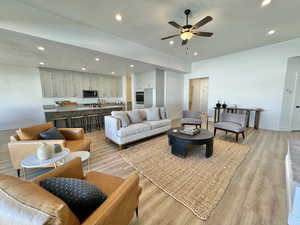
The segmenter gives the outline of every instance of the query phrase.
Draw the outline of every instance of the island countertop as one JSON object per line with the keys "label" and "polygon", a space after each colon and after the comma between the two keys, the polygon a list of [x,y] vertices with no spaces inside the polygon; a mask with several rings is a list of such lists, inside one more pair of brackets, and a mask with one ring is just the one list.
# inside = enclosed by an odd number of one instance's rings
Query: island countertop
{"label": "island countertop", "polygon": [[104,106],[98,107],[100,106],[95,107],[85,106],[67,107],[59,107],[52,109],[43,109],[43,112],[47,113],[50,112],[70,112],[79,111],[92,110],[111,109],[118,108],[122,108],[125,106],[123,105],[111,105],[109,106]]}

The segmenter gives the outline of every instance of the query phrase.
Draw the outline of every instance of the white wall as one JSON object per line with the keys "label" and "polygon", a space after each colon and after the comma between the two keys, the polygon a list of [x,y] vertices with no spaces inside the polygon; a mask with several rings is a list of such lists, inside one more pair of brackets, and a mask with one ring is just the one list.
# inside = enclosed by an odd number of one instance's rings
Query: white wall
{"label": "white wall", "polygon": [[218,100],[223,100],[230,104],[236,104],[242,107],[259,107],[265,109],[261,117],[260,128],[279,130],[279,125],[283,95],[284,84],[287,67],[287,62],[289,57],[300,56],[300,39],[295,39],[289,41],[263,47],[253,49],[233,54],[197,62],[192,64],[192,73],[185,75],[184,85],[185,107],[188,107],[188,97],[189,79],[201,77],[209,77],[209,110],[212,115],[212,109]]}
{"label": "white wall", "polygon": [[179,73],[171,71],[165,71],[165,107],[166,107],[169,118],[173,119],[177,119],[182,117],[183,103],[184,103],[183,99],[184,77],[182,73]]}
{"label": "white wall", "polygon": [[32,68],[15,66],[7,65],[0,64],[0,130],[4,130],[17,128],[31,125],[40,123],[44,121],[44,116],[42,112],[42,92],[41,88],[39,72],[37,68]]}

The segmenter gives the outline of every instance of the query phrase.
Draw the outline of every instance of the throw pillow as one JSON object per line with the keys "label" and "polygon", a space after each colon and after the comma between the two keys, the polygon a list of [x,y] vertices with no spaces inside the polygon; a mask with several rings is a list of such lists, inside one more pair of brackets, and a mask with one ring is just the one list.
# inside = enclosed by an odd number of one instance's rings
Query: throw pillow
{"label": "throw pillow", "polygon": [[138,123],[142,122],[141,116],[139,111],[138,110],[134,110],[132,111],[128,111],[127,113],[129,117],[129,118],[131,121],[131,123]]}
{"label": "throw pillow", "polygon": [[121,120],[121,127],[128,127],[130,125],[130,121],[126,112],[120,111],[112,111],[112,116]]}
{"label": "throw pillow", "polygon": [[160,118],[163,119],[167,119],[166,113],[166,109],[162,107],[163,108],[160,108],[159,112],[160,110]]}
{"label": "throw pillow", "polygon": [[148,121],[156,121],[160,120],[159,111],[159,109],[157,108],[148,108],[150,109],[146,109],[146,116]]}
{"label": "throw pillow", "polygon": [[82,180],[73,178],[49,178],[40,182],[40,185],[45,189],[65,202],[73,212],[78,218],[80,222],[84,221],[87,217],[101,205],[107,198],[107,196],[93,184],[88,183]]}
{"label": "throw pillow", "polygon": [[40,133],[40,138],[46,140],[64,140],[65,138],[63,134],[55,127],[53,127],[44,132]]}

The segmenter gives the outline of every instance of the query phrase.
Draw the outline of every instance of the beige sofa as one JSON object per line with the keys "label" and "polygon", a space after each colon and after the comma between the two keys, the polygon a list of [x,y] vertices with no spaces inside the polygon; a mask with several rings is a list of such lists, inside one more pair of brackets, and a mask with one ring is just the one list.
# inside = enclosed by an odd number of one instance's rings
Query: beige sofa
{"label": "beige sofa", "polygon": [[165,114],[165,118],[160,117],[158,120],[150,120],[152,121],[147,120],[146,111],[148,109],[139,109],[135,111],[138,111],[141,115],[142,122],[136,123],[130,123],[130,125],[126,127],[122,127],[122,124],[120,119],[113,116],[105,116],[105,137],[110,140],[116,144],[121,148],[126,145],[130,143],[162,133],[168,131],[171,127],[171,120],[167,118],[166,112]]}
{"label": "beige sofa", "polygon": [[[141,193],[141,189],[139,186],[139,175],[133,174],[126,179],[100,173],[93,171],[89,172],[84,176],[80,158],[77,158],[35,179],[31,182],[22,180],[8,175],[0,174],[0,225],[51,225],[59,225],[128,225],[138,207],[139,197]],[[81,179],[95,185],[105,193],[108,197],[101,206],[100,206],[86,219],[81,224],[76,216],[64,202],[38,185],[40,181],[52,177],[64,177]]]}
{"label": "beige sofa", "polygon": [[78,151],[90,151],[90,147],[91,141],[89,138],[85,137],[84,132],[82,128],[59,128],[58,130],[65,136],[66,140],[42,140],[39,138],[39,134],[45,131],[54,126],[52,122],[47,122],[49,123],[45,123],[33,126],[21,128],[15,132],[18,133],[14,136],[11,136],[8,145],[10,157],[13,168],[18,171],[18,175],[20,174],[21,162],[23,159],[35,153],[37,149],[42,143],[46,143],[50,145],[58,144],[64,147],[69,148],[71,152]]}

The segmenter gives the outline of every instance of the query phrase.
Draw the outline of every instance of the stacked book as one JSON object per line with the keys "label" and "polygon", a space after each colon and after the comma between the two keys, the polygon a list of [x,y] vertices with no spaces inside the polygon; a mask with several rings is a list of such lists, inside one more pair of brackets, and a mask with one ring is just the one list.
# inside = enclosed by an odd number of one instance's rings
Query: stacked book
{"label": "stacked book", "polygon": [[195,135],[199,133],[200,133],[200,129],[191,127],[184,127],[184,128],[179,130],[179,132],[184,134],[191,135]]}

